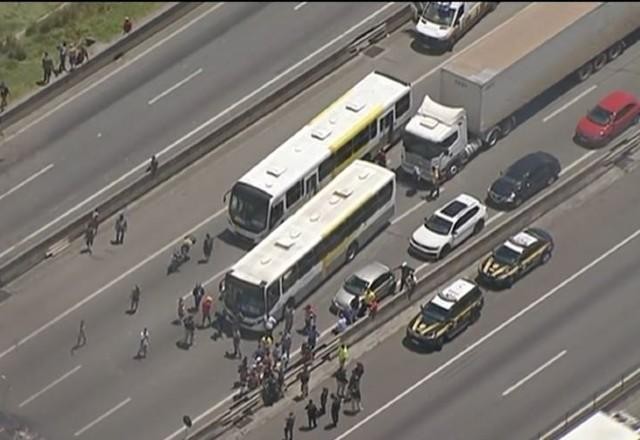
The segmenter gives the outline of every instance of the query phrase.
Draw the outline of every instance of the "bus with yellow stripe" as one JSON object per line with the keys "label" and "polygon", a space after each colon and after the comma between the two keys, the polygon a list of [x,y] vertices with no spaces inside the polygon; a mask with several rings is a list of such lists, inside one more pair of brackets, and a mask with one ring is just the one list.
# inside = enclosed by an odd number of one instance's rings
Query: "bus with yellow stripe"
{"label": "bus with yellow stripe", "polygon": [[256,243],[264,238],[352,162],[357,159],[371,159],[382,149],[394,143],[401,136],[401,130],[409,120],[412,97],[410,84],[374,70],[239,179],[225,195],[224,203],[228,202],[228,221],[230,230],[244,240]]}
{"label": "bus with yellow stripe", "polygon": [[225,318],[238,318],[242,327],[252,331],[263,331],[269,315],[280,321],[286,302],[299,303],[340,267],[354,258],[360,249],[388,224],[395,214],[396,181],[394,172],[368,161],[356,160],[307,203],[251,250],[228,271],[220,285]]}

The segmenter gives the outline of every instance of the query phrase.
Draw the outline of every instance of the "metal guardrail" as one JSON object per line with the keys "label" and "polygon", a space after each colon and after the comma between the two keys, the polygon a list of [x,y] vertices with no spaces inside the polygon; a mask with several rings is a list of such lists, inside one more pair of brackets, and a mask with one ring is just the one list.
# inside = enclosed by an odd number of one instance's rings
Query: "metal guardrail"
{"label": "metal guardrail", "polygon": [[[408,307],[422,300],[424,296],[438,287],[492,250],[497,244],[538,219],[606,173],[614,163],[613,157],[624,153],[625,149],[622,145],[635,142],[633,138],[623,140],[599,156],[576,173],[561,181],[548,192],[526,205],[517,213],[484,233],[469,245],[452,254],[450,258],[436,266],[419,279],[414,292],[409,300],[405,291],[400,291],[388,302],[383,302],[375,317],[360,319],[343,333],[330,339],[314,360],[311,369],[316,369],[333,358],[332,353],[336,353],[337,347],[342,343],[352,346],[362,340]],[[246,421],[264,406],[261,401],[250,400],[243,406],[222,415],[205,427],[195,433],[189,440],[211,440],[225,434],[234,427]],[[287,373],[287,388],[297,381],[297,373],[301,370],[301,365]],[[640,367],[634,377],[640,385]],[[621,381],[629,384],[629,376]],[[260,399],[259,392],[252,399]],[[221,427],[217,431],[212,427]]]}
{"label": "metal guardrail", "polygon": [[59,79],[20,102],[11,106],[0,116],[0,128],[5,128],[15,123],[26,116],[32,113],[39,107],[61,95],[87,78],[117,59],[121,58],[123,54],[135,48],[155,34],[183,17],[205,2],[177,2],[177,3],[140,26],[136,28],[129,34],[121,38],[105,50],[97,54],[73,71],[69,72]]}
{"label": "metal guardrail", "polygon": [[583,401],[556,421],[547,431],[539,433],[534,439],[541,440],[555,440],[566,434],[589,416],[611,404],[633,391],[640,385],[640,366],[636,366],[622,375],[614,381],[610,382],[607,386]]}
{"label": "metal guardrail", "polygon": [[[93,206],[83,214],[61,227],[50,235],[0,267],[0,288],[20,276],[45,259],[51,247],[64,240],[73,241],[82,235],[93,210],[99,210],[101,222],[109,218],[157,186],[175,175],[196,161],[233,138],[261,119],[289,101],[336,69],[357,56],[358,52],[351,51],[353,40],[320,61],[315,65],[263,99],[213,132],[160,165],[155,175],[143,174],[132,183],[96,206]],[[411,7],[407,5],[383,20],[389,33],[395,31],[411,19]],[[376,24],[374,29],[381,25]]]}

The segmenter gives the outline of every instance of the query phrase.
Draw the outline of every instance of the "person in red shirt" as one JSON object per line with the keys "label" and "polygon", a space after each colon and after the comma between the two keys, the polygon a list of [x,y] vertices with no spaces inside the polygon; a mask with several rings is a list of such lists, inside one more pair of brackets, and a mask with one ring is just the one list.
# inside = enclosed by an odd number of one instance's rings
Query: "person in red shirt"
{"label": "person in red shirt", "polygon": [[205,328],[205,322],[207,322],[207,327],[212,325],[211,313],[213,306],[213,300],[211,296],[207,295],[204,300],[202,304],[202,322],[201,326]]}

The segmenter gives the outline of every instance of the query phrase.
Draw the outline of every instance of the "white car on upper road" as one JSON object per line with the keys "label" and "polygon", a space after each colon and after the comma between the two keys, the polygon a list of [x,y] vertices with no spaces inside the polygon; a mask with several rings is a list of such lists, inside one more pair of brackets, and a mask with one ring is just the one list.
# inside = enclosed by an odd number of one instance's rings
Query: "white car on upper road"
{"label": "white car on upper road", "polygon": [[471,236],[481,232],[487,220],[487,207],[474,197],[466,194],[461,194],[431,215],[413,234],[410,240],[410,252],[418,256],[439,259],[444,257],[452,250]]}

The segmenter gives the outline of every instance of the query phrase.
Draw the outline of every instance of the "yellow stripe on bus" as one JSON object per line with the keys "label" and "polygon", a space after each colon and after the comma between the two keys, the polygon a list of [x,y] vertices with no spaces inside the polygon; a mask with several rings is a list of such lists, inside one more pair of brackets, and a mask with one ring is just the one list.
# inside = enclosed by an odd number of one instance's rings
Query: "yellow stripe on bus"
{"label": "yellow stripe on bus", "polygon": [[345,101],[352,91],[353,90],[349,90],[346,92],[332,103],[325,109],[314,118],[310,123],[310,125],[314,125],[317,123],[329,113]]}
{"label": "yellow stripe on bus", "polygon": [[384,108],[383,106],[378,104],[373,106],[361,119],[342,135],[334,141],[333,141],[329,147],[330,151],[335,154],[335,152],[339,150],[350,140],[363,129],[380,116],[382,115]]}

